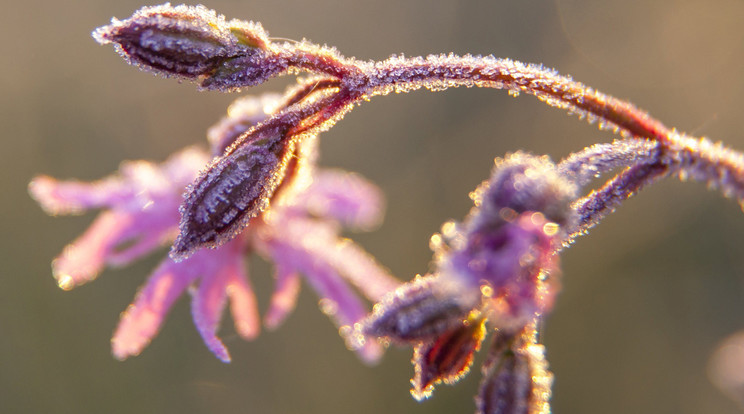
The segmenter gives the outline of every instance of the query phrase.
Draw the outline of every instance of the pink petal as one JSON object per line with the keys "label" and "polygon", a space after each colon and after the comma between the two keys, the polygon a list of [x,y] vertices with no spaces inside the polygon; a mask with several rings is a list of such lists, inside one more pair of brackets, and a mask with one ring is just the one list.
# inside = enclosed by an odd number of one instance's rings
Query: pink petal
{"label": "pink petal", "polygon": [[328,261],[343,277],[355,286],[369,299],[375,302],[380,300],[389,292],[394,290],[401,285],[400,281],[393,276],[366,251],[349,239],[338,239],[334,242],[330,240],[328,244],[317,243],[313,248],[314,253]]}
{"label": "pink petal", "polygon": [[354,324],[358,322],[366,315],[367,311],[361,301],[328,262],[306,250],[300,245],[294,244],[302,240],[273,239],[270,244],[270,250],[275,262],[295,269],[305,275],[306,279],[316,291],[321,298],[319,303],[321,310],[334,320],[339,327],[339,332],[346,341],[349,348],[357,351],[364,362],[371,363],[377,362],[384,351],[376,340],[371,340],[357,333],[353,328]]}
{"label": "pink petal", "polygon": [[105,212],[100,214],[84,234],[67,246],[59,256],[52,262],[53,274],[57,281],[60,288],[68,290],[78,285],[94,279],[106,263],[109,254],[119,244],[126,241],[127,231],[133,220],[132,215],[114,212]]}
{"label": "pink petal", "polygon": [[192,314],[195,325],[207,347],[223,362],[230,362],[231,359],[226,348],[216,334],[226,301],[225,283],[228,276],[226,270],[221,270],[216,274],[202,278],[198,288],[193,294],[192,307]]}
{"label": "pink petal", "polygon": [[319,170],[313,177],[313,181],[308,190],[298,196],[297,204],[303,205],[312,214],[325,218],[336,220],[349,227],[366,230],[376,227],[381,222],[384,211],[384,205],[383,197],[380,191],[374,184],[355,174],[336,170]]}
{"label": "pink petal", "polygon": [[176,224],[172,224],[171,229],[167,228],[162,229],[156,228],[150,228],[151,235],[143,231],[141,235],[130,245],[124,249],[112,251],[109,252],[107,262],[112,265],[117,266],[124,266],[162,246],[175,237]]}
{"label": "pink petal", "polygon": [[244,244],[240,238],[218,249],[201,251],[193,257],[205,262],[209,260],[211,265],[211,269],[205,269],[198,288],[194,293],[192,305],[192,313],[195,324],[207,347],[223,362],[230,362],[230,355],[222,342],[216,335],[228,295],[230,297],[232,314],[238,334],[245,339],[252,339],[257,336],[260,327],[255,297],[252,289],[246,278],[245,265],[242,255]]}
{"label": "pink petal", "polygon": [[230,301],[230,308],[236,331],[240,336],[246,340],[251,340],[258,336],[260,329],[260,321],[257,304],[254,292],[247,277],[241,271],[244,267],[241,259],[240,268],[231,273],[231,277],[228,282],[226,291]]}
{"label": "pink petal", "polygon": [[53,215],[62,214],[78,214],[88,209],[101,207],[122,202],[132,195],[131,189],[120,179],[113,177],[89,183],[74,180],[66,181],[60,181],[48,176],[37,176],[29,183],[29,191],[31,195],[42,207],[48,213]]}
{"label": "pink petal", "polygon": [[402,283],[394,277],[370,255],[352,241],[338,236],[335,228],[330,223],[294,216],[287,215],[281,220],[271,224],[275,227],[281,228],[281,239],[290,241],[310,254],[326,262],[334,269],[355,286],[369,299],[376,302],[380,300],[387,293],[398,287]]}
{"label": "pink petal", "polygon": [[122,360],[130,356],[139,354],[157,333],[165,316],[176,299],[196,277],[194,272],[188,272],[187,263],[176,263],[169,259],[165,259],[159,266],[138,293],[134,301],[121,316],[120,321],[111,341],[113,354],[117,359]]}
{"label": "pink petal", "polygon": [[275,273],[276,283],[274,291],[272,295],[269,308],[263,320],[268,329],[275,329],[284,321],[287,316],[295,307],[300,288],[300,279],[298,274],[280,263],[277,264]]}

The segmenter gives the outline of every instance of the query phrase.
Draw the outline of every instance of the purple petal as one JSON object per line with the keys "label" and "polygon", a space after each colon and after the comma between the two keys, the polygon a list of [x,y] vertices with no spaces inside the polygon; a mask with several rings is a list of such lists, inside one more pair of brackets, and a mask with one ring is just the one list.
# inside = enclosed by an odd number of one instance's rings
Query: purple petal
{"label": "purple petal", "polygon": [[60,181],[47,176],[37,176],[29,183],[29,192],[48,214],[54,215],[63,214],[78,214],[88,209],[111,205],[123,202],[132,195],[132,191],[123,180],[114,177],[90,183],[73,180],[67,181]]}
{"label": "purple petal", "polygon": [[377,301],[389,292],[400,286],[401,282],[394,277],[370,255],[352,241],[338,236],[338,230],[333,222],[314,220],[288,214],[284,214],[270,218],[268,225],[274,228],[281,229],[281,239],[293,240],[309,253],[326,262],[356,287],[370,300]]}
{"label": "purple petal", "polygon": [[300,289],[300,281],[299,274],[281,263],[277,263],[275,272],[276,284],[274,291],[272,295],[269,307],[264,317],[264,322],[268,329],[276,329],[286,318],[290,312],[294,309]]}
{"label": "purple petal", "polygon": [[202,278],[200,284],[193,294],[192,307],[192,314],[195,325],[202,338],[209,350],[215,354],[222,362],[230,362],[231,359],[227,350],[223,343],[216,335],[226,300],[226,293],[225,289],[227,280],[229,276],[225,270],[221,270],[216,273]]}
{"label": "purple petal", "polygon": [[[143,256],[149,253],[173,239],[176,227],[175,224],[163,228],[149,227],[150,234],[144,234],[144,229],[138,229],[140,234],[132,243],[125,248],[109,252],[107,262],[112,265],[119,266],[126,265]],[[166,224],[162,222],[158,224]]]}
{"label": "purple petal", "polygon": [[109,207],[135,212],[148,209],[153,202],[163,203],[166,199],[174,199],[180,204],[181,189],[192,180],[208,159],[203,151],[191,147],[180,151],[160,165],[147,161],[131,161],[122,163],[119,173],[107,177],[100,180],[88,183],[75,180],[62,181],[46,176],[39,176],[33,179],[29,185],[29,191],[34,199],[50,214],[76,214],[92,208]]}
{"label": "purple petal", "polygon": [[193,294],[192,311],[194,322],[207,347],[223,362],[230,362],[230,355],[222,342],[216,335],[228,295],[231,301],[231,308],[235,322],[236,329],[241,336],[247,339],[253,339],[258,333],[259,325],[255,299],[253,292],[247,281],[243,256],[244,242],[240,238],[216,250],[208,250],[200,252],[188,261],[199,260],[202,265],[201,282]]}
{"label": "purple petal", "polygon": [[56,258],[52,264],[53,274],[60,288],[67,290],[71,289],[77,285],[87,282],[95,278],[107,262],[110,254],[122,243],[126,242],[131,235],[129,230],[134,220],[133,215],[114,212],[104,212],[99,215],[83,235],[65,247],[61,255]]}
{"label": "purple petal", "polygon": [[274,239],[268,242],[267,247],[274,261],[303,273],[308,281],[321,298],[319,303],[321,310],[333,319],[340,328],[339,332],[346,341],[349,348],[356,350],[364,361],[370,363],[376,362],[382,354],[382,348],[376,341],[361,337],[353,330],[353,325],[364,317],[367,311],[361,301],[329,263],[304,249],[306,240],[298,239],[290,239],[282,237],[282,239]]}
{"label": "purple petal", "polygon": [[176,263],[169,259],[165,259],[159,266],[138,293],[134,301],[121,316],[120,321],[111,341],[113,354],[118,359],[123,360],[130,356],[137,355],[145,348],[157,333],[165,316],[174,302],[197,277],[197,273],[190,271],[188,262]]}
{"label": "purple petal", "polygon": [[371,229],[380,224],[384,212],[383,197],[380,191],[374,184],[355,174],[336,170],[320,170],[314,175],[311,186],[297,198],[296,203],[304,206],[311,214],[324,218],[336,220],[346,226],[363,230]]}
{"label": "purple petal", "polygon": [[341,274],[347,280],[360,290],[370,301],[378,301],[402,284],[394,277],[368,253],[349,239],[338,239],[334,242],[320,243],[315,245],[312,251],[333,265]]}
{"label": "purple petal", "polygon": [[242,260],[240,268],[230,273],[230,278],[227,285],[227,293],[230,300],[230,308],[236,331],[240,336],[246,340],[251,340],[258,336],[260,329],[260,320],[254,291],[247,278],[240,270],[244,268]]}

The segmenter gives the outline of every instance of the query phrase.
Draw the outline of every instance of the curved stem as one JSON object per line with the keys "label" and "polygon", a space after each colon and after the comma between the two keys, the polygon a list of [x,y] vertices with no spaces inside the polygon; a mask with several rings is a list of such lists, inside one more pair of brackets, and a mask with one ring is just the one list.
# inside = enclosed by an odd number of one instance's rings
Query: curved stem
{"label": "curved stem", "polygon": [[354,87],[370,95],[386,94],[392,91],[407,91],[424,87],[435,90],[459,86],[507,89],[513,93],[523,92],[534,95],[550,105],[587,117],[590,121],[599,120],[600,127],[616,130],[625,136],[645,138],[666,142],[672,131],[658,121],[628,102],[601,93],[541,65],[526,64],[508,59],[499,59],[492,57],[443,55],[433,56],[412,58],[394,57],[379,63],[359,63],[355,65],[364,72],[364,79],[352,79]]}

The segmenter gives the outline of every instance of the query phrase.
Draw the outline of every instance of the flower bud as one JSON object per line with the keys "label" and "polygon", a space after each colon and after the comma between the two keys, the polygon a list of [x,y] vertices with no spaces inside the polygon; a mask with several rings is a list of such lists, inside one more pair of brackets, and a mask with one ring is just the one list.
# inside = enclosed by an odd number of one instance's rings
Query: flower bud
{"label": "flower bud", "polygon": [[295,153],[296,141],[286,137],[282,131],[260,131],[253,141],[240,146],[223,156],[216,158],[203,174],[188,188],[185,200],[180,209],[181,213],[180,233],[174,243],[171,255],[176,260],[184,259],[201,247],[217,247],[227,242],[247,226],[249,221],[266,209],[275,190],[284,179],[287,166]]}
{"label": "flower bud", "polygon": [[563,226],[573,216],[569,204],[576,199],[578,190],[577,186],[560,175],[555,165],[545,156],[541,157],[519,152],[510,155],[503,159],[497,159],[490,179],[484,183],[471,194],[476,206],[482,210],[480,222],[491,217],[497,220],[505,208],[520,213],[528,211],[540,212],[551,221]]}
{"label": "flower bud", "polygon": [[544,346],[535,343],[533,329],[529,326],[525,331],[515,336],[498,331],[483,370],[484,377],[481,383],[478,397],[476,398],[477,414],[550,414],[549,402],[553,377],[552,373],[547,370],[547,363],[544,356]]}
{"label": "flower bud", "polygon": [[485,334],[485,321],[478,311],[474,311],[469,318],[458,326],[444,333],[432,341],[422,343],[416,346],[413,359],[415,374],[412,383],[413,387],[410,393],[419,401],[430,396],[435,385],[440,382],[452,385],[467,374],[473,361],[473,356],[479,349]]}
{"label": "flower bud", "polygon": [[446,282],[435,276],[418,277],[412,282],[403,285],[383,298],[381,302],[375,305],[373,313],[364,321],[362,329],[363,333],[370,336],[387,338],[396,343],[407,344],[433,340],[440,335],[454,327],[461,325],[473,308],[477,305],[480,298],[480,293],[464,292],[458,291],[456,286]]}
{"label": "flower bud", "polygon": [[[164,76],[173,76],[190,80],[201,80],[203,87],[211,87],[204,83],[216,73],[241,71],[248,73],[242,76],[244,83],[260,83],[282,70],[275,65],[268,69],[261,67],[270,55],[268,35],[258,23],[234,20],[230,21],[203,6],[165,5],[141,8],[129,18],[122,21],[112,18],[112,24],[95,29],[92,36],[101,44],[114,43],[119,53],[132,64]],[[216,88],[225,89],[239,87],[221,82]],[[255,66],[250,68],[234,66],[236,61]],[[253,78],[245,79],[252,74]]]}

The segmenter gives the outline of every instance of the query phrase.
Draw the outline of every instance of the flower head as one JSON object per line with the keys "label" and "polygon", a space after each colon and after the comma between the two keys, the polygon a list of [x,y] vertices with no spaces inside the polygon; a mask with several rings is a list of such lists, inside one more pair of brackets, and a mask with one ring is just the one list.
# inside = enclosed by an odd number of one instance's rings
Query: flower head
{"label": "flower head", "polygon": [[[539,316],[550,310],[558,288],[555,250],[561,245],[567,227],[571,228],[576,218],[570,204],[577,197],[578,187],[547,158],[518,153],[497,161],[491,177],[470,195],[476,205],[462,223],[447,222],[440,233],[431,238],[435,253],[435,272],[401,286],[376,305],[373,314],[362,324],[361,331],[369,335],[388,338],[395,343],[411,344],[415,348],[413,361],[415,369],[412,393],[415,398],[424,399],[431,395],[434,385],[440,382],[453,383],[468,372],[475,352],[479,349],[485,336],[487,320],[496,330],[491,359],[486,365],[479,404],[482,413],[520,412],[541,413],[527,407],[547,407],[548,392],[531,380],[538,374],[549,378],[534,335],[534,324]],[[495,404],[503,407],[491,408]]]}
{"label": "flower head", "polygon": [[[265,318],[267,327],[276,328],[293,308],[302,274],[318,293],[322,309],[334,319],[350,347],[356,348],[365,361],[374,362],[383,350],[376,341],[368,341],[354,332],[353,327],[367,312],[366,306],[349,285],[354,285],[370,300],[377,301],[398,282],[358,246],[339,235],[341,228],[368,228],[379,221],[382,210],[381,195],[373,185],[360,177],[339,171],[314,170],[315,139],[309,139],[292,146],[286,174],[273,176],[278,189],[271,199],[271,207],[253,218],[246,230],[217,248],[199,250],[179,262],[167,257],[155,270],[122,316],[112,339],[113,355],[120,359],[139,354],[157,333],[167,313],[177,298],[188,289],[191,293],[194,323],[208,348],[222,361],[230,361],[229,352],[216,334],[228,299],[237,334],[250,340],[258,334],[260,325],[254,294],[249,281],[245,260],[247,254],[254,252],[275,263],[277,285]],[[145,162],[124,163],[118,174],[94,183],[62,182],[46,177],[37,177],[30,185],[31,194],[52,214],[72,213],[99,207],[105,208],[88,231],[64,250],[54,262],[54,272],[61,287],[68,289],[93,278],[106,265],[128,263],[173,240],[178,228],[181,194],[209,158],[205,152],[191,148],[178,153],[161,165]],[[261,117],[264,105],[242,105],[219,125],[235,137],[235,129],[252,127],[245,120]],[[256,182],[266,178],[260,174],[251,176]],[[212,140],[220,145],[228,138]]]}

